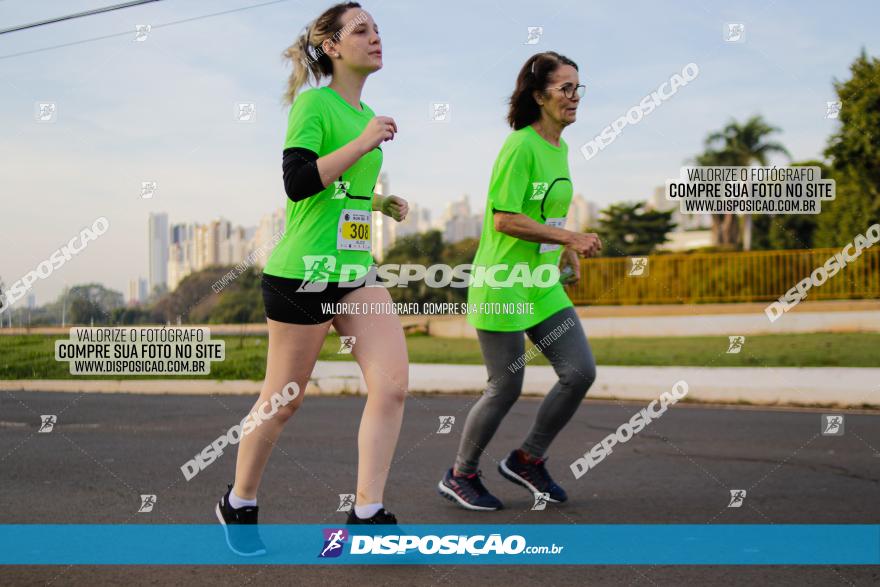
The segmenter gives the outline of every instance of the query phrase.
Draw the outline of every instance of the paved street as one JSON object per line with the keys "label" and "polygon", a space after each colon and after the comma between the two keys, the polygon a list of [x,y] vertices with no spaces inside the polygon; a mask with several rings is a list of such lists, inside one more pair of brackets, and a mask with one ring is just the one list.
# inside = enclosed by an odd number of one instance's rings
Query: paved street
{"label": "paved street", "polygon": [[[710,407],[679,404],[615,451],[580,480],[575,480],[567,465],[644,406],[642,402],[586,402],[550,450],[549,470],[571,495],[568,503],[532,512],[532,495],[499,476],[496,462],[517,445],[530,424],[540,399],[522,398],[507,417],[482,462],[485,483],[508,507],[497,513],[472,513],[457,508],[434,492],[438,478],[451,463],[468,407],[476,396],[411,396],[407,401],[405,420],[384,504],[404,523],[622,524],[627,523],[879,523],[880,514],[880,414],[847,413],[843,436],[820,435],[820,411]],[[213,504],[233,477],[234,449],[187,483],[179,467],[244,416],[252,403],[251,397],[3,392],[0,396],[0,523],[213,523]],[[0,569],[0,584],[154,583],[225,584],[344,584],[441,585],[467,577],[481,585],[541,582],[562,585],[603,584],[796,584],[801,585],[872,584],[880,580],[877,567],[557,567],[448,567],[69,567],[8,567]],[[357,426],[365,397],[310,397],[285,431],[269,465],[260,497],[261,522],[280,524],[339,524],[345,516],[336,512],[339,493],[354,493]],[[141,494],[157,494],[157,506],[151,514],[137,514]],[[52,433],[36,433],[42,413],[59,417]],[[747,490],[742,508],[728,508],[731,488]],[[437,434],[440,416],[456,416],[452,434]]]}

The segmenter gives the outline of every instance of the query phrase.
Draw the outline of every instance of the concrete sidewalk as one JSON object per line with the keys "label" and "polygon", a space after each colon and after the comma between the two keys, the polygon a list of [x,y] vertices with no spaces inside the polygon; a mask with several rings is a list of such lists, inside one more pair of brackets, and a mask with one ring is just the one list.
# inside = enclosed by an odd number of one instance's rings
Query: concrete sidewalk
{"label": "concrete sidewalk", "polygon": [[[599,366],[597,380],[589,394],[591,398],[650,401],[682,378],[689,384],[689,400],[716,403],[749,403],[763,405],[834,405],[846,407],[880,406],[880,368],[730,368]],[[157,394],[256,394],[261,390],[262,381],[239,380],[227,381],[170,379],[156,380],[10,380],[0,381],[0,391],[43,391]],[[412,364],[410,370],[410,392],[479,393],[484,389],[487,374],[483,365]],[[306,393],[326,395],[366,393],[366,386],[356,362],[318,361]],[[544,396],[557,380],[551,366],[527,366],[523,394]]]}
{"label": "concrete sidewalk", "polygon": [[[623,306],[575,306],[587,335],[594,338],[635,337],[715,336],[826,332],[880,332],[880,300],[806,300],[771,324],[763,310],[770,302],[702,304],[635,305]],[[465,315],[402,315],[398,316],[405,328],[426,331],[434,336],[449,338],[476,338],[476,331],[467,323]],[[212,337],[233,336],[267,336],[267,324],[200,324],[183,326],[205,326],[210,328]],[[0,328],[0,335],[45,335],[68,337],[71,327],[54,326],[29,328]]]}
{"label": "concrete sidewalk", "polygon": [[[591,307],[576,307],[584,331],[592,338],[758,335],[827,332],[880,332],[880,304],[875,300],[856,300],[845,302],[826,301],[803,302],[771,323],[764,311],[766,303],[695,305]],[[436,316],[427,321],[427,330],[430,335],[445,338],[476,338],[476,331],[463,316]]]}

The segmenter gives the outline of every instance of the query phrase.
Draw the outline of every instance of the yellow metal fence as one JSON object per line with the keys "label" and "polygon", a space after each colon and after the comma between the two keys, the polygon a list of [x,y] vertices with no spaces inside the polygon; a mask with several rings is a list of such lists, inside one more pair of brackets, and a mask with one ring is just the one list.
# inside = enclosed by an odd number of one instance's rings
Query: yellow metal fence
{"label": "yellow metal fence", "polygon": [[[630,257],[585,259],[581,261],[582,279],[567,291],[575,304],[663,304],[763,301],[777,299],[820,266],[841,249],[822,249],[657,255],[649,257],[643,276],[630,275],[632,262]],[[870,299],[880,297],[880,246],[863,249],[862,254],[819,287],[811,287],[807,299]]]}

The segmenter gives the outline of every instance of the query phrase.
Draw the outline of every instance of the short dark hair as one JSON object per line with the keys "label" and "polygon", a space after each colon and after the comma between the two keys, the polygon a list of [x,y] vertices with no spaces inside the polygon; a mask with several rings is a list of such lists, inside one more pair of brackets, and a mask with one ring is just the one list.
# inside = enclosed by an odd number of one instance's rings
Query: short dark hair
{"label": "short dark hair", "polygon": [[531,56],[525,63],[518,74],[515,88],[509,100],[509,111],[507,117],[508,123],[515,131],[533,123],[540,118],[540,108],[533,96],[534,91],[542,92],[546,89],[550,76],[562,65],[570,65],[577,70],[578,66],[571,59],[552,51],[547,51]]}

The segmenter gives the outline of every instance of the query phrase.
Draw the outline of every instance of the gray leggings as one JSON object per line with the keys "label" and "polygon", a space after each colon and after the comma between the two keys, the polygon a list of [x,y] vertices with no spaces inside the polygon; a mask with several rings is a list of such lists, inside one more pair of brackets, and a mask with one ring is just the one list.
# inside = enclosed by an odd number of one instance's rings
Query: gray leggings
{"label": "gray leggings", "polygon": [[[534,424],[520,448],[531,456],[543,457],[551,442],[574,414],[596,377],[595,361],[578,317],[573,307],[567,307],[525,331],[536,348],[547,357],[559,378],[540,405]],[[456,470],[468,474],[476,472],[481,455],[507,413],[522,392],[525,365],[531,357],[524,356],[525,344],[523,331],[509,332],[486,331],[477,329],[477,333],[488,372],[488,385],[486,391],[470,410],[465,423],[455,463]]]}

